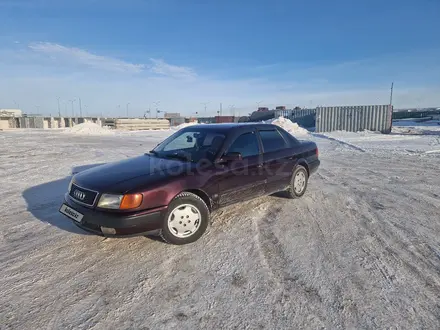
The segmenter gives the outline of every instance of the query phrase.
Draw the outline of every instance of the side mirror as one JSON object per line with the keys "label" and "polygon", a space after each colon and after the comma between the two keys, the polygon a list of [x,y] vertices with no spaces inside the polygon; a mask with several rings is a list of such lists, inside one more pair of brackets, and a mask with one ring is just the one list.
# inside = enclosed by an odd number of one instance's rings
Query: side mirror
{"label": "side mirror", "polygon": [[240,161],[242,160],[242,156],[241,153],[237,152],[229,152],[231,153],[224,154],[219,160],[220,163],[225,163],[235,161]]}

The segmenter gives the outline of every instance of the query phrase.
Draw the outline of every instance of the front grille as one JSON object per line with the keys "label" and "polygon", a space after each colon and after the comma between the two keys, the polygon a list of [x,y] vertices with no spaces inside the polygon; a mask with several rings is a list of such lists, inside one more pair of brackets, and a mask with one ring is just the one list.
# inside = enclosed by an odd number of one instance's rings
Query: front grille
{"label": "front grille", "polygon": [[98,193],[98,192],[83,188],[78,186],[74,184],[73,183],[70,191],[69,194],[71,198],[78,202],[89,206],[93,206],[97,197]]}

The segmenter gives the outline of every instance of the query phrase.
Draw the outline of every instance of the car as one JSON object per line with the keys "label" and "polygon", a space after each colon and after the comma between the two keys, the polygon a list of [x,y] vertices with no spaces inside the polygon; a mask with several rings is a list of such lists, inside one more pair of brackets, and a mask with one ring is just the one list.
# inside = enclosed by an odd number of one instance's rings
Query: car
{"label": "car", "polygon": [[85,170],[74,175],[71,180],[59,211],[85,230],[104,236],[115,237],[158,234],[168,243],[179,245],[195,242],[204,234],[210,222],[210,213],[225,206],[278,192],[283,191],[292,199],[302,197],[306,191],[309,177],[318,169],[320,163],[317,144],[311,141],[299,140],[282,128],[272,124],[258,123],[229,123],[227,124],[197,124],[180,129],[160,143],[152,150],[136,157],[102,165]]}

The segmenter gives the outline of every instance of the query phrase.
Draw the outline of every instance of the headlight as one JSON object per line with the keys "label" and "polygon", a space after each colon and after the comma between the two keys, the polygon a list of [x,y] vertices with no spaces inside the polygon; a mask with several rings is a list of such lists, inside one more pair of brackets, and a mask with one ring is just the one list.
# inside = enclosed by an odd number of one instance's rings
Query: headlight
{"label": "headlight", "polygon": [[137,208],[141,205],[143,198],[142,194],[133,194],[121,195],[103,194],[100,199],[98,203],[98,207],[102,208],[113,209],[124,209],[124,210]]}
{"label": "headlight", "polygon": [[98,207],[112,209],[119,209],[123,196],[124,195],[119,195],[103,194],[100,198],[98,203]]}

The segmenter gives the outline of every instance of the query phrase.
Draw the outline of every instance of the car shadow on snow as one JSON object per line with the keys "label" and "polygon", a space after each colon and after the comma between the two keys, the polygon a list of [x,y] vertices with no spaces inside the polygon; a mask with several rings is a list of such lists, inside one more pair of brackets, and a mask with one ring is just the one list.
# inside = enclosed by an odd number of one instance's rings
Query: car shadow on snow
{"label": "car shadow on snow", "polygon": [[[78,234],[89,235],[91,234],[77,227],[66,217],[59,213],[59,209],[64,199],[64,195],[71,179],[71,175],[64,178],[34,186],[23,191],[22,195],[27,204],[27,211],[31,213],[34,217],[43,222],[59,228],[66,231]],[[72,175],[97,166],[104,165],[103,163],[99,164],[93,164],[81,166],[72,167]]]}

